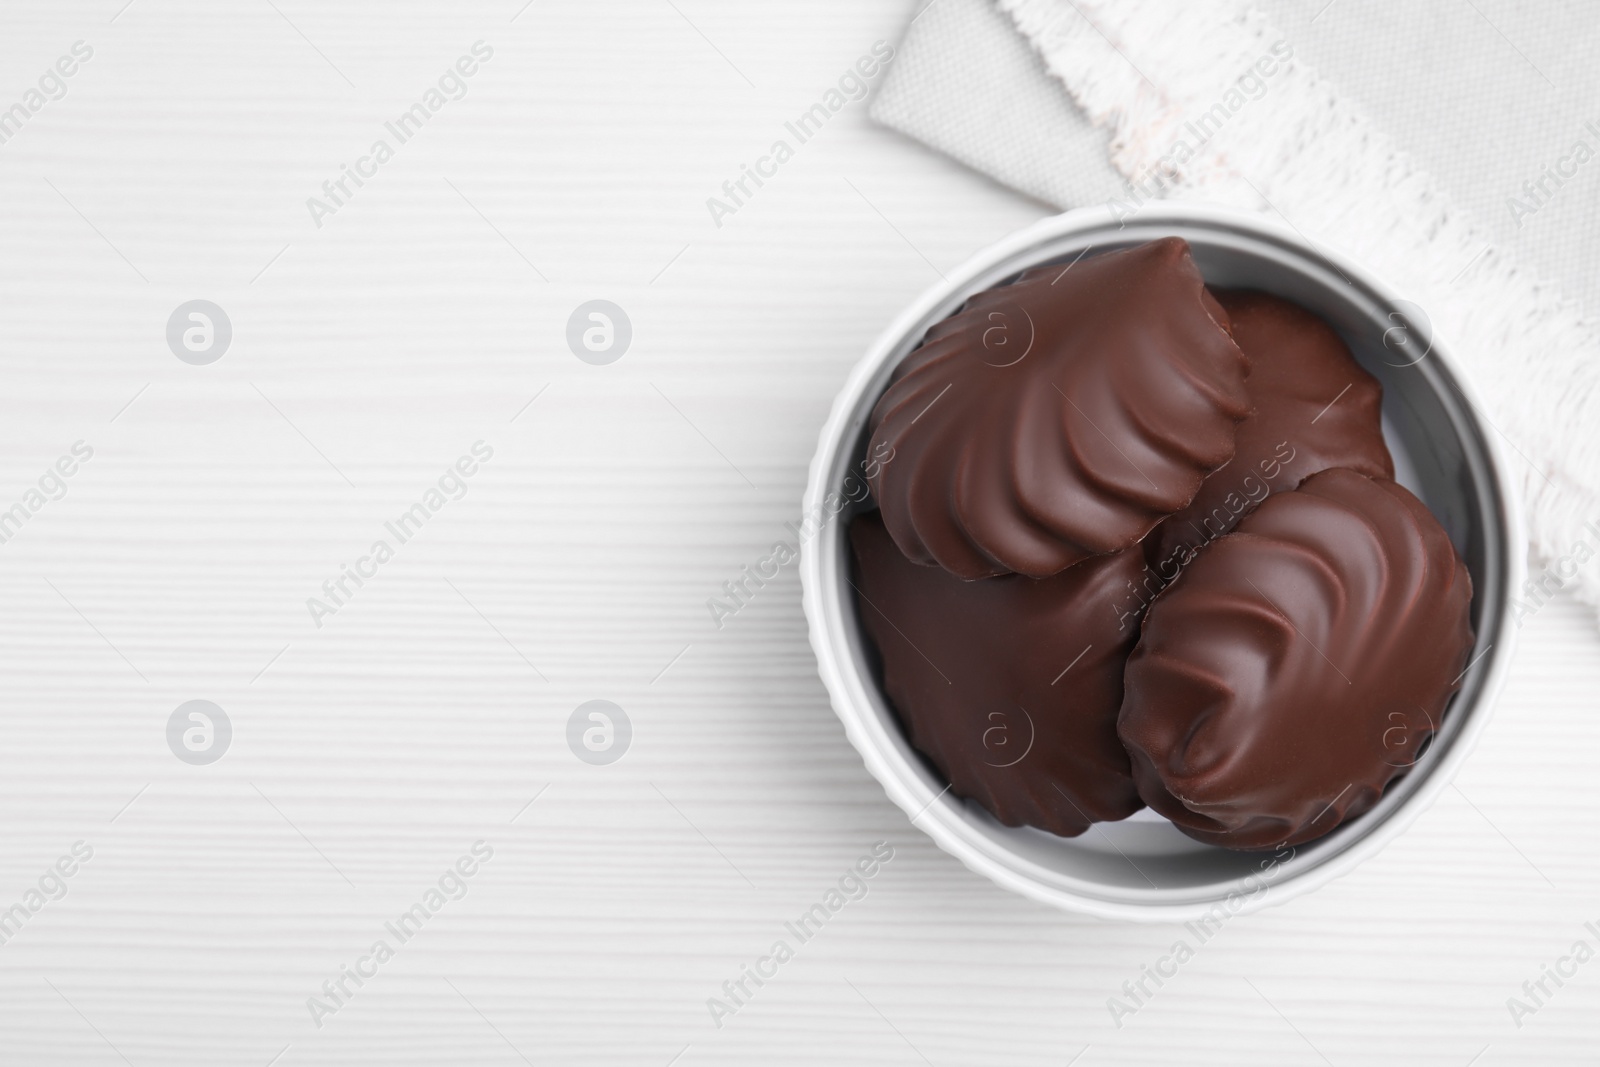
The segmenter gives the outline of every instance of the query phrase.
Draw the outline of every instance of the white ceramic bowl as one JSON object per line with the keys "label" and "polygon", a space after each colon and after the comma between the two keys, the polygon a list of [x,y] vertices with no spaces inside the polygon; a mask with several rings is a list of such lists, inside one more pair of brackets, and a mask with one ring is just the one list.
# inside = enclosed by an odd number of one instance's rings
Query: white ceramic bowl
{"label": "white ceramic bowl", "polygon": [[[1364,268],[1313,246],[1293,230],[1257,215],[1200,205],[1156,204],[1121,220],[1106,208],[1083,209],[1041,221],[978,253],[901,314],[856,367],[833,407],[811,466],[804,507],[821,525],[802,550],[803,599],[820,673],[850,740],[889,796],[943,849],[1006,888],[1061,908],[1113,918],[1172,921],[1245,912],[1315,889],[1379,851],[1429,805],[1457,772],[1483,728],[1510,659],[1514,630],[1507,605],[1522,579],[1524,548],[1516,496],[1497,442],[1463,373],[1421,311]],[[1125,247],[1169,235],[1184,237],[1209,284],[1267,290],[1314,311],[1333,325],[1384,387],[1384,427],[1400,481],[1419,496],[1440,520],[1472,574],[1475,645],[1468,670],[1438,733],[1406,776],[1391,786],[1374,810],[1316,841],[1274,856],[1230,851],[1197,843],[1148,810],[1069,839],[1028,828],[1006,828],[976,805],[953,797],[941,776],[910,747],[879,684],[848,580],[851,558],[845,529],[861,494],[859,472],[868,418],[893,369],[933,324],[955,312],[970,295],[1007,281],[1028,268]]]}

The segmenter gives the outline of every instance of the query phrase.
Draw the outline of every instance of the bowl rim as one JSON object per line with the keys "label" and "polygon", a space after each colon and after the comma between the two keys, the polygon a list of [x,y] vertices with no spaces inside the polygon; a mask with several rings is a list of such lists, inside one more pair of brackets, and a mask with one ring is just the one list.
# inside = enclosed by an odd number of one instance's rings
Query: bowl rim
{"label": "bowl rim", "polygon": [[[1156,922],[1185,921],[1212,912],[1226,895],[1202,901],[1114,900],[1049,883],[1029,871],[1037,865],[1014,852],[1002,863],[985,847],[948,786],[936,791],[895,745],[872,708],[867,681],[855,666],[847,643],[837,584],[826,571],[821,534],[802,542],[799,572],[809,637],[830,702],[867,769],[890,797],[937,845],[972,870],[1025,897],[1066,910],[1114,919]],[[884,363],[937,308],[1002,263],[1063,236],[1123,227],[1130,214],[1105,205],[1072,210],[1025,226],[978,251],[923,292],[892,321],[856,363],[832,405],[809,468],[802,515],[824,515],[826,497],[838,489],[829,480],[841,450],[856,443],[851,424],[867,388]],[[1489,661],[1473,702],[1453,709],[1466,720],[1447,750],[1397,806],[1332,855],[1287,876],[1229,908],[1230,915],[1254,911],[1312,891],[1354,869],[1402,834],[1453,780],[1486,727],[1509,670],[1516,638],[1509,598],[1494,618],[1483,619],[1477,643]],[[1141,226],[1223,225],[1287,245],[1355,280],[1393,305],[1409,305],[1383,276],[1337,252],[1313,243],[1300,232],[1263,214],[1203,203],[1161,201],[1141,206],[1136,214]],[[1428,354],[1467,404],[1466,416],[1477,429],[1488,473],[1501,500],[1498,534],[1505,548],[1506,590],[1521,588],[1526,554],[1520,491],[1510,475],[1504,447],[1482,411],[1482,399],[1446,340],[1434,329]]]}

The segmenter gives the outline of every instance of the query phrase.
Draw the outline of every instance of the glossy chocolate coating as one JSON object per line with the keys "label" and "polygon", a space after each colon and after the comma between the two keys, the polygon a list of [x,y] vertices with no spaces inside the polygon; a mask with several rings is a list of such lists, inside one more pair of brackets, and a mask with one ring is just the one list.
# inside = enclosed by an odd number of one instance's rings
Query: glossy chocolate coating
{"label": "glossy chocolate coating", "polygon": [[955,794],[975,800],[1007,826],[1030,825],[1064,836],[1080,835],[1092,822],[1121,819],[1142,807],[1130,774],[1128,755],[1115,734],[1125,657],[1137,638],[1137,621],[1120,614],[1125,584],[1144,568],[1138,549],[1096,557],[1041,581],[1015,575],[968,582],[906,560],[889,536],[877,512],[857,516],[849,531],[855,557],[858,614],[881,657],[883,686],[912,744],[944,774]]}
{"label": "glossy chocolate coating", "polygon": [[970,579],[1011,572],[1044,578],[1095,554],[1119,551],[1142,539],[1160,520],[1189,503],[1207,474],[1233,457],[1236,424],[1248,414],[1247,362],[1226,331],[1226,316],[1205,288],[1184,240],[1171,238],[1026,273],[1013,284],[977,294],[955,315],[931,328],[922,345],[906,356],[872,414],[870,454],[892,454],[871,484],[888,529],[907,559]]}
{"label": "glossy chocolate coating", "polygon": [[1289,302],[1259,291],[1221,291],[1214,294],[1230,317],[1233,338],[1251,364],[1246,388],[1253,409],[1237,429],[1234,458],[1207,477],[1192,503],[1159,525],[1147,540],[1149,561],[1163,580],[1170,581],[1201,547],[1233,529],[1240,519],[1270,494],[1295,489],[1306,477],[1328,468],[1345,467],[1373,477],[1393,478],[1393,463],[1381,431],[1381,385],[1358,365],[1339,335],[1319,317]]}
{"label": "glossy chocolate coating", "polygon": [[1370,809],[1391,780],[1405,773],[1440,722],[1471,650],[1470,577],[1440,525],[1421,502],[1394,482],[1336,468],[1311,476],[1296,490],[1272,495],[1230,533],[1208,545],[1156,599],[1145,615],[1140,642],[1128,661],[1119,727],[1143,799],[1192,838],[1234,848],[1258,849],[1305,842]]}

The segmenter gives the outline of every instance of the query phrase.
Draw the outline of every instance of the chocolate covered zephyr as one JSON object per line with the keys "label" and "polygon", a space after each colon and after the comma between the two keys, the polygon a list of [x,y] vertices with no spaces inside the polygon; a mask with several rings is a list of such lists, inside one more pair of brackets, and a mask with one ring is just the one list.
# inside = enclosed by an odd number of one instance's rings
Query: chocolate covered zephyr
{"label": "chocolate covered zephyr", "polygon": [[1081,834],[1092,822],[1121,819],[1142,807],[1116,727],[1125,658],[1137,637],[1137,622],[1123,626],[1113,605],[1144,565],[1139,549],[1098,556],[1041,581],[1014,575],[969,582],[907,560],[890,538],[878,514],[856,517],[849,530],[855,558],[858,615],[881,658],[883,686],[912,743],[944,774],[957,795],[975,800],[1006,825],[1031,825],[1065,836]]}
{"label": "chocolate covered zephyr", "polygon": [[1381,424],[1382,389],[1326,321],[1262,291],[1207,291],[1183,241],[1173,238],[1025,273],[1013,283],[975,295],[901,362],[869,420],[869,483],[881,510],[852,523],[859,619],[882,659],[882,685],[912,744],[946,776],[956,794],[976,801],[1002,822],[1072,835],[1147,804],[1195,839],[1225,847],[1260,850],[1310,841],[1370,809],[1439,728],[1472,646],[1470,576],[1428,508],[1397,484]]}
{"label": "chocolate covered zephyr", "polygon": [[1119,726],[1143,800],[1194,839],[1235,848],[1266,848],[1309,841],[1373,806],[1391,780],[1405,773],[1442,719],[1474,641],[1469,621],[1470,578],[1444,531],[1424,505],[1396,482],[1335,468],[1309,477],[1297,490],[1272,495],[1228,534],[1207,545],[1150,607],[1127,667]]}
{"label": "chocolate covered zephyr", "polygon": [[1233,457],[1236,424],[1248,414],[1247,361],[1226,331],[1226,314],[1206,290],[1184,240],[1172,238],[1028,272],[1014,283],[975,295],[957,314],[931,328],[922,344],[903,360],[871,416],[872,446],[890,448],[895,458],[871,481],[886,527],[907,559],[970,579],[1010,572],[1045,578],[1088,557],[1133,546],[1167,515],[1189,504],[1207,474]]}
{"label": "chocolate covered zephyr", "polygon": [[1381,384],[1356,362],[1339,335],[1319,317],[1285,300],[1259,291],[1221,291],[1215,294],[1231,320],[1232,335],[1251,365],[1246,387],[1251,404],[1250,414],[1237,428],[1234,459],[1208,476],[1191,503],[1161,524],[1147,540],[1152,566],[1162,580],[1171,580],[1200,548],[1233,529],[1240,519],[1270,494],[1294,489],[1309,475],[1337,466],[1375,477],[1391,478],[1395,471],[1381,430]]}

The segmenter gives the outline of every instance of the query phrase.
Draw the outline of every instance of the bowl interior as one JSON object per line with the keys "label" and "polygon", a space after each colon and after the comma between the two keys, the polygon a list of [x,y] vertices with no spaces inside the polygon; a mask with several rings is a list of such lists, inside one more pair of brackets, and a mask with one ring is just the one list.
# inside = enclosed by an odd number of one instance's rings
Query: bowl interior
{"label": "bowl interior", "polygon": [[1404,809],[1462,747],[1498,656],[1495,646],[1510,593],[1512,520],[1491,442],[1422,312],[1274,226],[1178,213],[1046,232],[975,270],[902,332],[861,382],[823,483],[844,495],[865,448],[868,416],[895,366],[933,324],[957,310],[969,295],[1011,279],[1029,267],[1099,254],[1172,234],[1186,238],[1208,285],[1266,290],[1317,313],[1339,331],[1360,363],[1382,382],[1384,430],[1401,482],[1425,502],[1446,529],[1472,576],[1472,618],[1477,641],[1466,676],[1433,740],[1407,775],[1393,783],[1374,810],[1316,841],[1278,855],[1236,852],[1197,843],[1147,809],[1122,822],[1099,824],[1081,837],[1066,839],[1033,829],[1004,827],[976,805],[944,793],[944,779],[909,746],[879,685],[876,656],[861,627],[847,578],[851,564],[846,526],[861,505],[850,505],[816,537],[825,605],[837,630],[841,665],[868,719],[853,739],[880,749],[874,773],[898,779],[889,791],[944,846],[1024,892],[1070,906],[1076,901],[1121,906],[1203,907],[1236,894],[1256,897],[1266,872],[1274,886],[1283,886],[1333,862]]}

